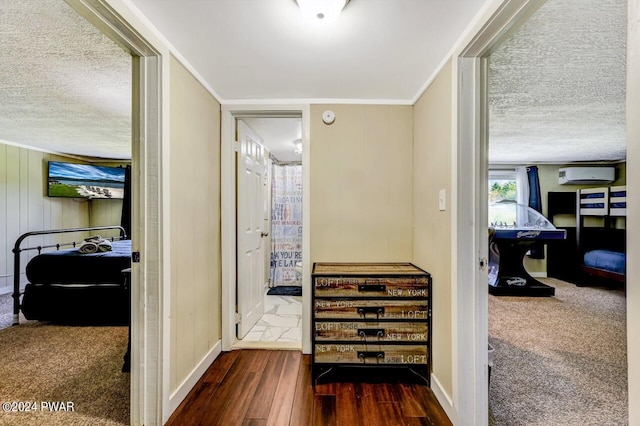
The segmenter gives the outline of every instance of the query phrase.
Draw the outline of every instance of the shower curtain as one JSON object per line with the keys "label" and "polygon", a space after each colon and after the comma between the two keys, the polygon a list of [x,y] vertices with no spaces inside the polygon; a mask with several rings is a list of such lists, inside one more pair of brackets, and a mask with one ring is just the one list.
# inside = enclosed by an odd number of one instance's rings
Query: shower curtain
{"label": "shower curtain", "polygon": [[272,210],[271,233],[272,237],[271,258],[270,264],[271,268],[270,278],[271,286],[294,285],[302,285],[296,275],[295,264],[302,261],[302,166],[297,164],[293,165],[280,165],[274,164],[272,176]]}

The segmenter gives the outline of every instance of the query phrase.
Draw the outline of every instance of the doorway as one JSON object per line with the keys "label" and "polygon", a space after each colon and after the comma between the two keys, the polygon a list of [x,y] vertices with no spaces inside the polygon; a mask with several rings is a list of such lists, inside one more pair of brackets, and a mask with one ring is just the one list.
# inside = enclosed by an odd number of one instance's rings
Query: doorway
{"label": "doorway", "polygon": [[168,371],[169,363],[161,364],[160,359],[169,359],[167,339],[163,339],[163,333],[168,333],[168,309],[161,300],[168,300],[169,287],[163,285],[164,270],[164,242],[166,232],[160,219],[166,202],[163,193],[164,175],[162,165],[167,138],[161,137],[166,133],[164,116],[169,110],[166,97],[162,94],[163,79],[169,66],[170,53],[161,40],[121,2],[88,2],[81,0],[64,0],[80,15],[131,54],[133,62],[132,73],[133,90],[132,115],[132,174],[131,228],[132,250],[141,255],[139,261],[132,263],[131,278],[131,306],[139,308],[131,310],[131,363],[130,418],[131,424],[162,424],[169,416]]}
{"label": "doorway", "polygon": [[[0,15],[0,36],[3,40],[1,81],[10,83],[4,94],[1,131],[0,158],[3,177],[0,192],[7,193],[11,215],[0,213],[4,237],[0,251],[4,258],[0,290],[15,279],[16,293],[0,297],[0,316],[9,321],[1,321],[3,350],[11,350],[16,357],[4,357],[3,401],[29,394],[35,399],[54,395],[59,388],[65,400],[74,402],[80,412],[65,412],[58,422],[81,422],[87,412],[94,412],[97,420],[128,424],[130,420],[130,375],[123,361],[128,339],[128,293],[121,287],[104,292],[99,278],[85,277],[103,298],[92,297],[90,291],[79,291],[75,298],[64,292],[74,286],[62,287],[58,297],[30,292],[43,280],[25,273],[28,263],[38,255],[70,249],[90,233],[58,232],[63,229],[121,225],[120,216],[123,209],[122,182],[83,185],[60,192],[45,187],[57,169],[72,174],[78,171],[71,163],[84,162],[85,178],[92,179],[105,171],[118,180],[124,179],[124,169],[87,167],[90,163],[121,167],[130,162],[132,132],[133,60],[131,53],[110,39],[63,1],[29,1],[3,5]],[[22,259],[6,256],[15,242],[28,232],[45,232],[56,231],[27,238],[18,244]],[[105,307],[105,313],[100,319],[94,310],[78,308],[83,305]],[[120,271],[129,262],[125,255],[114,269],[122,286]],[[120,236],[120,232],[98,231],[106,238]],[[56,280],[65,284],[74,279],[67,275]],[[97,394],[107,395],[104,399],[86,398]],[[32,52],[26,56],[20,54],[26,47]],[[51,354],[39,360],[35,353]],[[47,269],[43,269],[45,276],[51,276]],[[18,344],[7,344],[13,338]]]}
{"label": "doorway", "polygon": [[[580,213],[576,211],[576,189],[625,185],[624,148],[626,1],[613,1],[601,6],[596,14],[588,7],[578,13],[568,0],[548,0],[521,27],[490,54],[488,72],[489,135],[488,139],[490,190],[489,221],[497,233],[488,258],[496,257],[496,249],[530,244],[504,238],[510,229],[527,229],[547,235],[545,243],[533,246],[517,263],[525,266],[527,275],[501,271],[502,280],[496,283],[495,271],[489,298],[489,342],[494,349],[489,398],[489,424],[505,424],[517,418],[524,423],[606,423],[610,418],[626,424],[627,413],[625,299],[622,285],[588,278],[581,268],[584,251],[606,247],[623,256],[624,236],[601,223],[590,223],[579,242],[576,238]],[[588,166],[616,168],[615,182],[578,182],[560,179],[566,167]],[[609,380],[606,385],[593,374],[583,375],[582,371],[594,372],[602,368]],[[603,58],[613,52],[605,68],[604,61],[583,60],[585,54]],[[526,277],[527,285],[520,288],[508,284],[507,278],[512,281]],[[520,221],[504,219],[505,212],[515,212],[517,206]],[[576,408],[588,401],[596,408],[588,413]],[[598,38],[585,37],[600,20]],[[586,220],[609,221],[609,209],[598,219],[594,216]],[[550,233],[566,233],[566,238],[553,241]],[[543,216],[523,224],[522,217],[536,217],[539,211]],[[563,280],[554,274],[553,265],[562,270]],[[592,348],[601,345],[607,348],[606,355]],[[606,129],[607,137],[600,137],[598,129]],[[586,241],[597,233],[599,242]],[[504,262],[503,267],[513,267],[517,262]],[[504,293],[518,294],[522,297],[504,297]],[[619,218],[616,223],[624,227],[625,218]],[[590,334],[603,336],[594,342]],[[555,391],[570,386],[571,392]],[[579,307],[584,304],[590,305],[586,312]]]}
{"label": "doorway", "polygon": [[237,269],[236,302],[238,313],[236,328],[236,348],[259,348],[300,349],[302,340],[302,199],[303,195],[302,176],[302,125],[301,116],[281,117],[266,117],[245,117],[236,119],[238,146],[236,166],[237,188]]}
{"label": "doorway", "polygon": [[[222,349],[226,351],[241,348],[301,349],[308,354],[310,350],[310,334],[308,330],[310,307],[310,279],[308,222],[309,224],[308,189],[309,133],[309,105],[281,106],[243,106],[222,106],[222,230],[223,318]],[[243,127],[262,149],[262,172],[250,185],[248,180],[239,177],[238,171],[246,169],[247,156],[243,151]],[[242,280],[247,279],[246,262],[240,256],[248,256],[246,238],[250,240],[262,261],[261,266],[254,263],[251,290],[247,290]],[[258,215],[252,220],[243,217],[243,208],[248,202],[255,205],[248,210]],[[286,287],[299,287],[303,295],[290,295],[281,291]],[[237,325],[249,314],[253,315],[252,323]],[[245,197],[247,191],[254,192],[250,202]],[[260,180],[260,195],[255,183]],[[257,320],[251,310],[258,312]],[[247,304],[246,297],[253,300]]]}
{"label": "doorway", "polygon": [[488,343],[487,236],[486,224],[488,220],[487,209],[488,177],[488,144],[487,58],[499,43],[503,40],[543,4],[545,0],[507,0],[492,2],[453,54],[453,75],[455,79],[454,104],[455,129],[453,138],[454,202],[452,257],[452,276],[455,283],[452,311],[454,324],[453,341],[454,373],[454,401],[457,417],[466,424],[486,425],[488,421]]}
{"label": "doorway", "polygon": [[[487,307],[486,272],[483,267],[487,252],[487,243],[486,227],[475,225],[487,223],[487,189],[486,185],[487,167],[487,63],[486,59],[498,43],[502,40],[540,6],[545,1],[533,0],[527,1],[507,0],[494,2],[454,55],[455,75],[458,80],[456,86],[457,115],[455,135],[454,160],[456,164],[455,180],[457,185],[455,231],[457,238],[452,254],[456,259],[453,269],[457,277],[456,291],[459,297],[454,315],[458,325],[454,336],[456,349],[455,353],[457,369],[461,374],[455,379],[454,392],[458,406],[459,417],[474,424],[487,424],[487,380],[473,380],[486,375],[486,341]],[[470,322],[474,325],[469,333],[465,326]],[[627,306],[632,306],[632,301],[627,294]],[[635,317],[628,315],[627,322]],[[461,356],[466,353],[472,356]]]}
{"label": "doorway", "polygon": [[[158,194],[162,194],[161,151],[162,113],[167,110],[161,95],[161,53],[151,45],[162,46],[145,28],[144,24],[128,13],[127,7],[113,0],[111,6],[104,1],[87,2],[80,0],[66,0],[67,4],[78,14],[131,55],[133,88],[133,103],[131,107],[132,183],[132,230],[133,250],[144,254],[141,262],[133,265],[131,278],[132,306],[143,308],[132,310],[132,354],[130,404],[130,420],[132,424],[143,424],[162,423],[162,393],[158,391],[161,386],[162,379],[158,353],[162,350],[160,336],[161,330],[160,299],[162,284],[162,246],[160,242],[162,223],[156,218],[161,217],[162,201]],[[67,81],[70,88],[75,87],[72,78]],[[167,59],[169,51],[162,51]],[[123,16],[127,16],[131,22],[126,22]],[[40,185],[38,196],[42,194]]]}

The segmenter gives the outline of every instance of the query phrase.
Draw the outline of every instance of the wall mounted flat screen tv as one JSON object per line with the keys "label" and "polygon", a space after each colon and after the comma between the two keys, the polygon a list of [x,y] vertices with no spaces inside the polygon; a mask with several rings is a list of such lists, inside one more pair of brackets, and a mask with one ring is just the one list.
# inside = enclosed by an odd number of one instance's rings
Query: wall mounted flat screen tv
{"label": "wall mounted flat screen tv", "polygon": [[63,197],[97,199],[122,199],[124,195],[125,172],[125,168],[115,167],[99,166],[87,164],[79,164],[62,162],[48,161],[48,196],[53,197]]}

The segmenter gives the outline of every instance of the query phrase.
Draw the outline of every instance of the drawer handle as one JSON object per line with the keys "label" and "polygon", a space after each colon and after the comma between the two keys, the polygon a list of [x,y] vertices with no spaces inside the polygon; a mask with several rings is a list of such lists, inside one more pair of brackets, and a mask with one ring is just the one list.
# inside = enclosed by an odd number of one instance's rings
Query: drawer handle
{"label": "drawer handle", "polygon": [[379,341],[380,339],[384,337],[385,330],[383,329],[358,329],[358,336],[366,340],[367,337],[377,337]]}
{"label": "drawer handle", "polygon": [[358,314],[363,316],[364,318],[368,314],[375,314],[377,319],[378,318],[384,315],[385,311],[385,307],[361,307],[356,309]]}
{"label": "drawer handle", "polygon": [[361,292],[386,292],[386,285],[382,284],[359,284],[358,287],[358,291]]}
{"label": "drawer handle", "polygon": [[385,353],[382,351],[358,351],[357,355],[359,359],[361,359],[365,364],[367,358],[375,358],[377,363],[378,363],[385,358]]}

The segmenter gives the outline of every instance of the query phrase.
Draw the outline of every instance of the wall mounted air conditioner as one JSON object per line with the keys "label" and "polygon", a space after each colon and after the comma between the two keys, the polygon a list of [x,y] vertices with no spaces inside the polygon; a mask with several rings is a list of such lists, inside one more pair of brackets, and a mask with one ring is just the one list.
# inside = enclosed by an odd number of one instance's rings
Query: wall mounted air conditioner
{"label": "wall mounted air conditioner", "polygon": [[559,184],[576,184],[574,185],[583,184],[605,184],[613,182],[615,179],[615,167],[568,167],[559,169]]}

